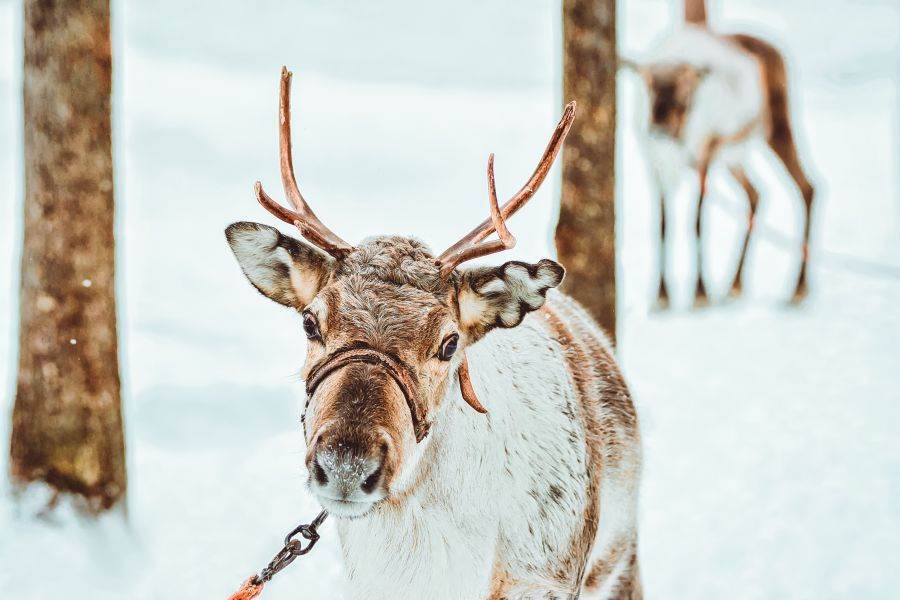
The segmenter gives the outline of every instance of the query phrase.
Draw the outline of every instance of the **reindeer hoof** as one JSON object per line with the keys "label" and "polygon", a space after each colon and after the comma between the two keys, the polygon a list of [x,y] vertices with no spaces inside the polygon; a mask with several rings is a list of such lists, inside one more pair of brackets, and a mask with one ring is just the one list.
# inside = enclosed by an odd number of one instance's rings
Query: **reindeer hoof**
{"label": "reindeer hoof", "polygon": [[797,305],[803,302],[803,301],[808,295],[808,289],[807,284],[803,283],[798,285],[794,293],[791,298],[790,303],[793,305]]}
{"label": "reindeer hoof", "polygon": [[708,307],[710,304],[708,296],[704,293],[699,293],[695,295],[693,306],[694,309],[700,309]]}
{"label": "reindeer hoof", "polygon": [[657,299],[655,304],[653,308],[654,311],[660,312],[668,310],[670,307],[670,302],[668,296],[661,296],[657,298]]}

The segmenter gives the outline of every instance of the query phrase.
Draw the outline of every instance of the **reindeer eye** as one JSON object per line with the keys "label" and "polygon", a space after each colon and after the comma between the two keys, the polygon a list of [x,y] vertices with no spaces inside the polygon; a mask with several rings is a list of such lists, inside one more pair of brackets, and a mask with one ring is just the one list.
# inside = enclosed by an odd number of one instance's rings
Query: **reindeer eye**
{"label": "reindeer eye", "polygon": [[452,334],[443,340],[437,356],[440,360],[447,361],[453,356],[457,348],[459,336],[456,334]]}
{"label": "reindeer eye", "polygon": [[303,328],[308,339],[313,340],[317,339],[321,341],[321,336],[318,324],[316,318],[309,312],[303,312]]}

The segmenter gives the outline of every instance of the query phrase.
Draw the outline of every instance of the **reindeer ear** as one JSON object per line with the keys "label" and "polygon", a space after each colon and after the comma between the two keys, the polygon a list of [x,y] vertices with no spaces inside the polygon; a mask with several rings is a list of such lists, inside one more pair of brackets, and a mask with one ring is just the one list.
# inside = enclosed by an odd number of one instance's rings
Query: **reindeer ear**
{"label": "reindeer ear", "polygon": [[302,308],[309,304],[325,283],[332,269],[333,259],[293,238],[283,235],[275,228],[253,222],[239,222],[231,224],[225,231],[226,238],[242,270],[252,285],[265,296],[283,305],[295,308]]}
{"label": "reindeer ear", "polygon": [[519,325],[527,313],[538,309],[544,304],[547,290],[560,284],[564,276],[564,268],[553,260],[543,259],[534,265],[518,261],[510,261],[499,267],[470,269],[463,272],[458,294],[461,326],[467,333],[470,340],[475,341],[495,327],[510,328]]}

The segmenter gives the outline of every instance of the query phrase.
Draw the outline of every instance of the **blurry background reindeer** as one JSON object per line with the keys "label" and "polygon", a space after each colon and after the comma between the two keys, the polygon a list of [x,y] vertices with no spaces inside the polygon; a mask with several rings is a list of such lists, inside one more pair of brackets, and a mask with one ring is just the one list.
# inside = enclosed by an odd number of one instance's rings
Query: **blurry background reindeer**
{"label": "blurry background reindeer", "polygon": [[710,166],[715,161],[721,162],[746,192],[749,211],[738,263],[730,291],[733,297],[742,291],[742,274],[760,195],[749,177],[746,168],[750,151],[763,140],[781,161],[799,189],[804,205],[804,229],[799,274],[791,301],[798,302],[807,294],[807,271],[810,219],[814,190],[799,160],[789,111],[787,74],[784,59],[776,48],[761,39],[743,34],[719,34],[708,29],[705,0],[684,0],[684,26],[678,28],[649,59],[639,63],[624,61],[642,76],[648,90],[650,107],[645,142],[648,159],[660,198],[660,233],[658,306],[665,309],[670,302],[665,280],[666,226],[665,199],[687,167],[697,171],[699,178],[699,194],[696,218],[696,269],[695,307],[708,305],[708,294],[703,280],[701,232],[702,214]]}

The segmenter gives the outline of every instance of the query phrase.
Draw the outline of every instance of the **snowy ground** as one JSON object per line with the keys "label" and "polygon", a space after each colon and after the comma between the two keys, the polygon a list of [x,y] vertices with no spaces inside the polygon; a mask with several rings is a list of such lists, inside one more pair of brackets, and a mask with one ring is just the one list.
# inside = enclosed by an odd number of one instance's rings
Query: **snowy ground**
{"label": "snowy ground", "polygon": [[[268,561],[284,531],[318,510],[304,490],[298,417],[303,340],[295,317],[260,298],[243,280],[225,245],[221,230],[233,219],[266,219],[250,195],[255,178],[278,188],[274,111],[278,68],[284,62],[297,72],[298,167],[304,191],[324,219],[351,240],[382,232],[413,233],[440,248],[484,215],[484,161],[496,151],[498,188],[509,192],[528,174],[557,116],[559,19],[555,3],[447,3],[193,2],[153,2],[115,2],[116,119],[123,345],[130,479],[127,526],[116,515],[92,527],[64,513],[52,524],[24,518],[0,493],[0,591],[14,598],[224,598],[242,578]],[[621,358],[639,405],[646,449],[641,518],[642,571],[648,598],[894,598],[900,595],[900,350],[900,113],[900,13],[895,0],[737,0],[713,3],[714,21],[758,32],[792,49],[795,112],[804,137],[804,155],[819,184],[811,299],[800,310],[783,306],[796,268],[797,244],[787,248],[760,238],[751,246],[749,293],[744,300],[702,312],[648,313],[653,266],[656,207],[634,136],[634,105],[641,102],[635,78],[622,73],[620,226]],[[19,3],[0,0],[0,283],[0,380],[6,383],[0,405],[7,416],[12,403],[21,177]],[[339,550],[330,524],[315,552],[281,575],[267,590],[266,598],[332,598],[339,583]],[[715,183],[707,220],[713,289],[723,292],[737,251],[736,224],[728,207],[740,206],[741,198],[725,180]],[[626,0],[621,5],[622,49],[639,58],[670,22],[670,2]],[[796,241],[800,201],[764,155],[756,166],[765,183],[761,220]],[[532,260],[548,253],[558,178],[512,224],[521,244],[515,256]],[[672,280],[682,308],[690,299],[690,181],[673,207]],[[893,276],[844,258],[848,255],[893,266]],[[6,417],[0,419],[0,439],[8,439]]]}

